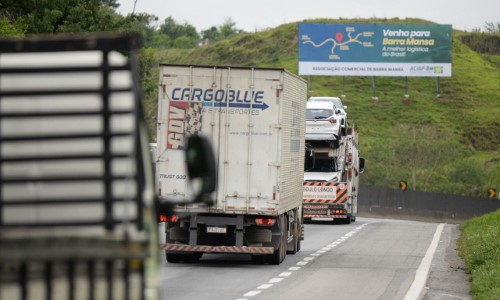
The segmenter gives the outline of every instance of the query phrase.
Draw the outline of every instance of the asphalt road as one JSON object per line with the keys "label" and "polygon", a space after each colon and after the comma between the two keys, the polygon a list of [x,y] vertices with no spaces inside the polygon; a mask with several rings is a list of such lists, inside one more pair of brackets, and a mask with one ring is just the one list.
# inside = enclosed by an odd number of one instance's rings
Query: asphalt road
{"label": "asphalt road", "polygon": [[456,256],[454,245],[458,231],[456,225],[380,219],[357,218],[357,222],[347,225],[333,225],[322,222],[305,225],[305,239],[300,252],[294,255],[288,255],[283,263],[278,266],[252,264],[249,255],[231,255],[205,254],[198,263],[190,264],[183,263],[177,264],[167,263],[163,254],[162,265],[163,299],[229,299],[233,300],[282,299],[469,299],[467,279],[460,260]]}

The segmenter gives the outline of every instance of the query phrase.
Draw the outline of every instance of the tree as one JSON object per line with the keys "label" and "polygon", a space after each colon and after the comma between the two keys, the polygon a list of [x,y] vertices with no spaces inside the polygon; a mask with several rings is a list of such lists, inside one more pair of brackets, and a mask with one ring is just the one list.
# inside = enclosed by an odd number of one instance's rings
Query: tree
{"label": "tree", "polygon": [[168,36],[172,41],[182,36],[186,36],[195,39],[200,39],[200,37],[196,30],[194,26],[186,23],[181,25],[176,22],[172,17],[167,17],[162,25],[160,25],[159,32]]}
{"label": "tree", "polygon": [[119,7],[119,5],[118,0],[101,0],[101,1],[103,5],[103,6],[107,6],[115,9]]}
{"label": "tree", "polygon": [[22,28],[18,28],[15,24],[11,24],[7,19],[7,18],[0,16],[0,36],[23,36],[24,34]]}
{"label": "tree", "polygon": [[243,33],[244,31],[235,28],[236,23],[230,18],[226,18],[224,23],[221,25],[219,29],[221,38],[226,38],[234,35]]}
{"label": "tree", "polygon": [[23,28],[23,31],[28,34],[49,33],[72,32],[111,31],[116,29],[119,22],[123,17],[114,11],[117,4],[115,0],[75,0],[27,1],[3,0],[0,9],[0,16],[7,17],[7,20],[18,28]]}
{"label": "tree", "polygon": [[207,42],[211,42],[215,41],[220,38],[220,33],[217,27],[213,26],[208,29],[201,32],[202,37],[203,41]]}
{"label": "tree", "polygon": [[491,33],[500,33],[500,22],[497,22],[496,24],[492,22],[486,22],[485,27],[486,32]]}

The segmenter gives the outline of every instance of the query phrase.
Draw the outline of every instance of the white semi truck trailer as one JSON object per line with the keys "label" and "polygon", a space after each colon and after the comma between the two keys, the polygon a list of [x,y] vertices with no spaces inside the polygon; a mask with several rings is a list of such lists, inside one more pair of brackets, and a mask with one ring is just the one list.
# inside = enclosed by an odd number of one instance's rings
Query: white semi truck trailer
{"label": "white semi truck trailer", "polygon": [[[156,172],[157,187],[160,198],[176,202],[175,214],[161,219],[166,222],[166,243],[160,246],[166,251],[167,262],[196,261],[205,253],[249,253],[255,263],[281,264],[287,253],[299,252],[302,235],[302,199],[305,132],[305,108],[307,96],[307,85],[305,81],[283,69],[238,67],[175,65],[161,64],[159,80]],[[189,183],[181,154],[186,136],[203,134],[209,137],[214,147],[217,175],[216,191],[211,195],[212,205],[186,202],[199,187]]]}

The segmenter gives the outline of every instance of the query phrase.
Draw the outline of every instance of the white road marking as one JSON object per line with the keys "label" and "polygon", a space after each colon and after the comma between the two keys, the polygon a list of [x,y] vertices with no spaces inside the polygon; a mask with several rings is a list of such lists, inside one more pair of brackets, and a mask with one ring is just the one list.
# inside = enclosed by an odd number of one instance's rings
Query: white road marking
{"label": "white road marking", "polygon": [[267,289],[273,286],[273,284],[264,284],[262,285],[256,288],[259,289]]}
{"label": "white road marking", "polygon": [[257,295],[261,293],[261,291],[250,291],[248,292],[242,296],[246,297],[252,297]]}
{"label": "white road marking", "polygon": [[419,297],[424,287],[428,277],[432,260],[435,253],[444,227],[444,223],[440,223],[437,228],[432,241],[425,255],[416,271],[415,278],[406,295],[404,299],[407,300],[419,299]]}
{"label": "white road marking", "polygon": [[[352,230],[340,238],[330,244],[324,247],[307,257],[304,257],[302,261],[297,262],[295,267],[291,267],[287,270],[292,271],[296,271],[300,270],[301,266],[307,265],[311,261],[322,254],[326,253],[354,235],[358,231],[370,223],[366,223]],[[274,286],[273,284],[281,282],[285,277],[289,277],[293,272],[283,272],[278,275],[280,277],[270,279],[268,284],[263,284],[256,288],[259,290],[254,290],[250,291],[243,295],[243,297],[252,297],[260,294],[263,290],[268,289]],[[239,298],[235,300],[249,300],[244,298]]]}

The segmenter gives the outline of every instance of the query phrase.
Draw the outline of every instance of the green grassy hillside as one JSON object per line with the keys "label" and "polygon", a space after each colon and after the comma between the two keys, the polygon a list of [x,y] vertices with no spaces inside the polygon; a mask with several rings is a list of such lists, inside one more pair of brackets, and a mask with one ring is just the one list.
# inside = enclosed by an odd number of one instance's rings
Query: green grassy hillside
{"label": "green grassy hillside", "polygon": [[[373,100],[373,77],[328,77],[316,76],[311,79],[309,95],[339,96],[343,94],[350,122],[358,127],[362,154],[366,159],[366,169],[360,184],[396,188],[400,180],[406,180],[412,189],[466,195],[485,196],[489,187],[500,189],[500,78],[499,55],[482,55],[473,51],[455,36],[461,33],[454,33],[453,46],[453,77],[440,79],[440,96],[437,97],[436,78],[408,78],[408,98],[406,98],[406,77],[376,77],[377,100]],[[175,49],[149,50],[155,63],[167,63],[275,67],[285,68],[297,74],[298,52],[298,23],[291,23],[260,32],[235,36],[215,43],[188,50]],[[430,22],[416,19],[360,20],[307,20],[316,23],[394,23],[421,24]],[[156,107],[156,89],[146,87],[148,108],[151,113],[151,127],[153,132]],[[157,83],[158,69],[152,68],[148,82]]]}
{"label": "green grassy hillside", "polygon": [[461,225],[462,234],[458,242],[459,253],[466,263],[467,269],[472,279],[471,290],[474,299],[500,299],[500,263],[500,241],[498,232],[500,224],[500,211],[496,211],[482,216],[471,219]]}

